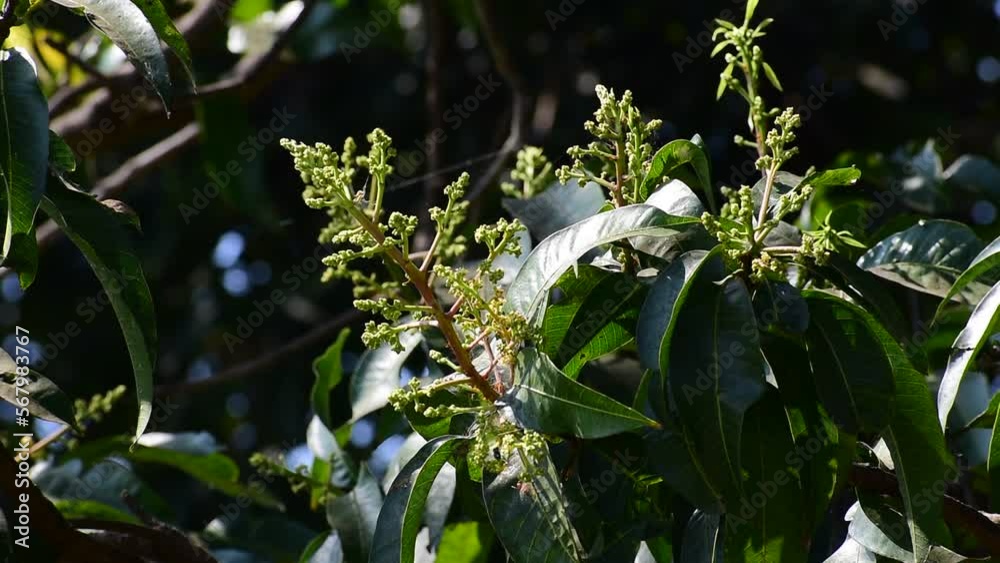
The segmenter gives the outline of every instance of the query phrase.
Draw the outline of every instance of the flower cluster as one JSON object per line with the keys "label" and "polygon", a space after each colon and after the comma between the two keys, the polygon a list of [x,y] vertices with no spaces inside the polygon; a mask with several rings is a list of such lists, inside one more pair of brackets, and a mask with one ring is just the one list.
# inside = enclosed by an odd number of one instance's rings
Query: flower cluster
{"label": "flower cluster", "polygon": [[653,150],[648,140],[663,123],[659,120],[646,121],[638,109],[634,106],[632,93],[627,89],[619,100],[614,92],[599,84],[596,91],[600,104],[594,115],[594,120],[585,122],[585,130],[597,139],[585,147],[573,146],[566,152],[573,160],[572,164],[561,167],[557,173],[559,180],[564,184],[575,178],[583,185],[589,182],[594,182],[606,188],[610,193],[615,207],[641,202],[640,187],[648,169]]}
{"label": "flower cluster", "polygon": [[511,182],[505,182],[501,184],[501,190],[506,196],[522,199],[527,199],[542,193],[555,179],[553,165],[545,156],[541,147],[527,146],[518,151],[515,168],[510,174],[512,179],[521,183],[519,186]]}
{"label": "flower cluster", "polygon": [[477,430],[468,455],[469,464],[493,473],[500,473],[507,465],[507,461],[516,455],[520,456],[524,470],[520,477],[520,481],[530,481],[538,472],[538,461],[548,453],[548,445],[546,439],[539,433],[521,428],[503,417],[500,413],[494,412],[487,416],[481,416],[478,422]]}

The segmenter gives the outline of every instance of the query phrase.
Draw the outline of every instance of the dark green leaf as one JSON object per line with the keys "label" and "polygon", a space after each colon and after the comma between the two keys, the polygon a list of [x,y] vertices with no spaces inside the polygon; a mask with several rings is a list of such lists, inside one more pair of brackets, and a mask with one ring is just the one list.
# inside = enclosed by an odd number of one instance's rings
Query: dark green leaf
{"label": "dark green leaf", "polygon": [[742,425],[745,412],[764,393],[766,366],[759,347],[759,336],[750,296],[742,280],[727,275],[720,260],[713,258],[707,267],[702,268],[695,277],[669,334],[668,355],[665,372],[669,384],[670,396],[676,405],[684,431],[702,457],[704,466],[721,491],[726,503],[739,502],[742,470],[740,461]]}
{"label": "dark green leaf", "polygon": [[951,164],[943,174],[944,178],[952,184],[971,192],[995,199],[1000,196],[1000,168],[986,158],[974,155],[962,155]]}
{"label": "dark green leaf", "polygon": [[707,513],[700,511],[695,511],[687,522],[684,532],[679,563],[721,563],[723,550],[723,532],[719,515]]}
{"label": "dark green leaf", "polygon": [[890,331],[893,335],[900,337],[904,336],[908,329],[908,324],[904,322],[903,316],[896,305],[892,293],[887,290],[876,276],[860,268],[854,263],[835,253],[830,258],[827,264],[817,269],[820,276],[828,280],[841,290],[848,294],[852,300],[862,305],[868,310],[873,312],[877,317]]}
{"label": "dark green leaf", "polygon": [[75,155],[72,150],[59,135],[52,131],[49,131],[49,160],[50,164],[57,172],[62,173],[73,172],[76,168],[77,164]]}
{"label": "dark green leaf", "polygon": [[131,514],[123,510],[95,500],[56,499],[52,502],[64,519],[92,519],[104,521],[121,522],[133,524],[141,524],[140,520]]}
{"label": "dark green leaf", "polygon": [[536,474],[526,483],[520,483],[525,469],[520,458],[516,456],[509,461],[503,472],[494,477],[484,476],[483,493],[486,509],[497,535],[513,563],[579,563],[586,558],[579,537],[570,520],[569,506],[555,468],[547,456],[539,462]]}
{"label": "dark green leaf", "polygon": [[987,470],[990,481],[991,504],[994,510],[1000,507],[1000,412],[998,412],[993,425],[987,465]]}
{"label": "dark green leaf", "polygon": [[[635,323],[646,287],[632,277],[584,265],[577,270],[588,272],[588,278],[594,281],[593,286],[548,308],[545,313],[542,329],[544,337],[544,350],[567,375],[575,378],[584,365],[589,361],[621,348],[633,340],[635,333]],[[571,270],[566,276],[573,275]]]}
{"label": "dark green leaf", "polygon": [[383,501],[382,491],[379,485],[366,466],[362,466],[359,472],[357,483],[352,491],[346,495],[334,498],[329,501],[326,508],[327,521],[339,534],[343,543],[345,553],[349,561],[368,561],[369,555],[372,549],[378,517]]}
{"label": "dark green leaf", "polygon": [[963,429],[978,428],[993,428],[997,414],[1000,410],[1000,392],[992,396],[988,405],[985,410],[974,417]]}
{"label": "dark green leaf", "polygon": [[[787,461],[788,454],[795,451],[791,432],[778,391],[772,389],[746,413],[742,441],[742,457],[747,477],[745,493],[740,505],[731,507],[726,516],[726,528],[724,538],[727,562],[768,563],[774,561],[805,561],[807,554],[801,538],[808,537],[811,530],[805,530],[803,515],[807,510],[803,502],[803,491],[798,477]],[[762,504],[758,501],[762,494],[766,500]]]}
{"label": "dark green leaf", "polygon": [[423,519],[425,506],[433,484],[439,472],[460,445],[465,444],[469,439],[457,436],[443,436],[426,443],[402,469],[387,493],[383,506],[378,518],[373,543],[373,549],[369,562],[374,563],[413,563],[416,537]]}
{"label": "dark green leaf", "polygon": [[595,182],[580,186],[575,180],[565,184],[555,183],[540,194],[529,199],[505,198],[502,203],[504,208],[527,227],[536,240],[543,240],[555,232],[598,213],[605,201],[603,191]]}
{"label": "dark green leaf", "polygon": [[759,285],[753,296],[753,304],[761,330],[778,330],[790,333],[800,334],[805,332],[809,326],[810,319],[808,306],[802,298],[799,290],[786,282],[778,282],[767,280]]}
{"label": "dark green leaf", "polygon": [[399,388],[401,370],[406,360],[422,340],[422,336],[414,332],[404,332],[399,336],[404,348],[402,352],[395,352],[388,344],[365,352],[361,357],[351,379],[350,396],[352,407],[352,422],[386,406],[391,393]]}
{"label": "dark green leaf", "polygon": [[837,423],[848,432],[877,431],[883,428],[891,418],[894,381],[892,367],[877,337],[868,327],[868,315],[859,307],[823,292],[807,291],[805,297],[810,313],[811,323],[806,335],[806,345],[817,391],[823,405]]}
{"label": "dark green leaf", "polygon": [[547,299],[549,291],[563,273],[574,264],[576,260],[592,248],[628,237],[640,235],[675,235],[682,230],[699,222],[697,218],[671,216],[654,207],[646,205],[632,205],[596,215],[557,232],[540,243],[527,258],[508,290],[505,307],[510,311],[519,312],[535,324],[539,324],[541,320],[539,313]]}
{"label": "dark green leaf", "polygon": [[[307,444],[315,458],[313,472],[322,474],[324,482],[328,480],[333,485],[339,488],[346,488],[356,481],[357,473],[357,468],[353,459],[341,446],[336,437],[322,422],[318,416],[314,416],[307,427],[306,438]],[[319,462],[326,465],[315,465]]]}
{"label": "dark green leaf", "polygon": [[33,227],[35,215],[44,191],[49,159],[48,106],[41,92],[31,63],[15,50],[0,50],[0,97],[4,102],[0,107],[0,177],[2,184],[0,199],[3,203],[6,225],[2,248],[3,262],[17,270],[24,288],[30,285],[37,267],[37,249]]}
{"label": "dark green leaf", "polygon": [[[20,408],[25,408],[33,415],[39,418],[72,426],[76,426],[73,403],[52,381],[33,370],[28,370],[28,374],[24,376],[27,382],[18,393],[16,382],[17,363],[4,350],[0,349],[0,394],[0,398]],[[28,398],[27,406],[21,407],[18,402],[18,397]]]}
{"label": "dark green leaf", "polygon": [[945,295],[935,314],[935,319],[939,317],[949,300],[959,294],[971,283],[975,282],[987,274],[992,272],[1000,266],[1000,236],[988,245],[973,259],[969,265],[960,275]]}
{"label": "dark green leaf", "polygon": [[783,91],[782,87],[774,71],[770,65],[766,62],[764,62],[763,67],[766,75],[768,79],[775,88],[779,91]]}
{"label": "dark green leaf", "polygon": [[[982,243],[970,228],[960,223],[942,220],[921,220],[917,225],[884,239],[873,247],[858,260],[858,266],[879,276],[915,290],[941,297],[945,296],[983,247]],[[978,302],[990,286],[971,281],[960,294],[953,296],[956,301],[970,304]]]}
{"label": "dark green leaf", "polygon": [[343,376],[343,370],[341,358],[346,340],[350,334],[350,330],[346,328],[341,330],[335,342],[319,357],[315,359],[312,366],[315,379],[311,392],[311,402],[313,410],[327,428],[334,427],[330,411],[330,393],[340,382]]}
{"label": "dark green leaf", "polygon": [[657,474],[662,476],[671,489],[689,501],[692,505],[700,510],[714,514],[720,514],[723,510],[721,493],[713,482],[702,462],[701,456],[687,435],[668,418],[663,429],[647,433],[644,437],[646,441],[650,459],[650,469]]}
{"label": "dark green leaf", "polygon": [[157,36],[171,49],[181,62],[193,84],[194,79],[190,49],[185,38],[177,29],[160,0],[133,0],[134,4],[139,8],[155,31]]}
{"label": "dark green leaf", "polygon": [[854,185],[861,176],[861,171],[852,166],[847,168],[831,169],[815,172],[806,177],[801,181],[801,185],[810,185],[816,188],[845,186]]}
{"label": "dark green leaf", "polygon": [[43,209],[60,227],[86,258],[105,290],[121,326],[132,362],[139,405],[139,414],[135,437],[141,436],[150,418],[152,407],[153,390],[152,377],[156,359],[157,341],[156,324],[151,295],[138,257],[130,247],[130,220],[94,199],[91,195],[54,183],[42,203]]}
{"label": "dark green leaf", "polygon": [[344,555],[342,543],[337,532],[332,532],[317,537],[306,549],[300,558],[300,563],[343,563],[344,559]]}
{"label": "dark green leaf", "polygon": [[989,290],[989,291],[978,304],[964,327],[953,344],[945,372],[939,387],[937,400],[939,421],[943,430],[947,427],[948,418],[957,397],[959,388],[966,373],[970,368],[977,354],[990,339],[994,332],[996,323],[1000,316],[1000,281]]}
{"label": "dark green leaf", "polygon": [[592,439],[604,437],[644,427],[658,427],[657,423],[649,419],[637,411],[569,378],[559,370],[548,357],[534,349],[526,348],[521,351],[518,357],[516,372],[519,378],[516,385],[498,401],[510,409],[515,420],[523,427],[549,434],[570,434],[579,438]]}
{"label": "dark green leaf", "polygon": [[[779,171],[775,176],[769,198],[768,209],[768,216],[770,216],[772,210],[778,202],[781,196],[793,190],[803,182],[803,177],[783,171]],[[752,198],[755,208],[755,216],[759,213],[767,183],[767,178],[765,177],[757,181],[752,190]]]}
{"label": "dark green leaf", "polygon": [[644,201],[662,181],[664,177],[671,177],[675,170],[685,165],[690,165],[694,171],[701,189],[705,192],[710,208],[715,209],[714,194],[710,176],[710,169],[708,159],[703,148],[691,141],[683,139],[677,139],[667,144],[657,151],[653,158],[649,170],[640,187],[641,196]]}
{"label": "dark green leaf", "polygon": [[154,27],[140,8],[130,0],[53,0],[57,3],[70,8],[83,10],[89,22],[102,32],[125,53],[128,58],[150,83],[161,99],[169,114],[171,95],[171,82],[167,62],[160,46],[160,39]]}
{"label": "dark green leaf", "polygon": [[473,521],[449,524],[445,529],[440,543],[437,548],[437,560],[442,562],[457,563],[486,563],[493,541],[493,535],[488,525]]}

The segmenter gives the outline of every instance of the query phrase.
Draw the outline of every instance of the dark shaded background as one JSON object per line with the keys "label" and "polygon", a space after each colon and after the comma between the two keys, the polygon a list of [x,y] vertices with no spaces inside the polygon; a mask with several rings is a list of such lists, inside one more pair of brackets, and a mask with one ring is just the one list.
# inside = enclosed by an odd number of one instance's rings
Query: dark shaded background
{"label": "dark shaded background", "polygon": [[[436,127],[444,127],[448,139],[432,151],[440,168],[476,159],[467,169],[476,179],[507,136],[512,87],[496,70],[468,1],[410,3],[349,62],[345,51],[383,3],[352,1],[320,4],[264,84],[177,112],[173,119],[122,125],[82,166],[80,181],[90,183],[190,119],[201,120],[205,138],[130,186],[122,198],[134,207],[144,224],[140,244],[159,317],[160,354],[158,384],[203,379],[279,348],[351,308],[349,288],[344,283],[320,284],[319,269],[301,279],[294,268],[306,267],[325,217],[302,204],[300,182],[288,156],[273,140],[248,163],[237,148],[246,136],[267,128],[274,109],[285,108],[296,116],[280,136],[339,145],[345,136],[360,138],[377,125],[386,129],[402,151],[414,151]],[[786,92],[766,91],[770,104],[800,106],[816,89],[834,93],[809,117],[800,133],[801,154],[790,168],[829,164],[842,151],[884,152],[948,132],[958,139],[944,150],[946,166],[958,154],[977,153],[999,161],[1000,2],[931,0],[896,3],[882,0],[762,1],[757,15],[777,18],[763,44],[766,56],[781,78]],[[567,146],[588,141],[581,125],[596,108],[595,83],[632,91],[641,110],[665,121],[657,143],[701,133],[711,148],[715,181],[727,183],[747,156],[731,145],[732,134],[745,132],[744,101],[730,94],[717,103],[713,95],[723,63],[692,43],[725,10],[742,15],[742,2],[581,1],[538,2],[514,1],[498,3],[496,27],[523,79],[527,102],[526,142],[542,145],[553,160],[562,161]],[[86,299],[98,296],[101,288],[76,250],[63,240],[45,251],[36,284],[21,297],[11,276],[4,280],[0,317],[10,334],[16,322],[30,329],[38,347],[66,342],[43,370],[74,398],[133,382],[126,349],[114,316],[109,310],[90,316]],[[309,417],[310,362],[334,339],[332,335],[231,384],[175,390],[166,397],[168,414],[155,430],[209,430],[228,443],[234,456],[244,463],[250,452],[279,444],[302,444]],[[195,524],[215,515],[219,498],[180,481],[163,480],[164,492]],[[200,82],[212,80],[236,61],[221,30],[196,45],[194,66]],[[413,210],[426,210],[425,186],[452,179],[459,171],[426,179],[426,164],[401,182],[388,204]],[[244,170],[198,214],[187,218],[180,205],[192,205],[212,166],[223,169],[231,158]],[[290,298],[241,344],[228,348],[226,338],[276,289]],[[444,111],[473,94],[481,78],[492,74],[505,84],[455,129]],[[118,433],[134,424],[134,400],[131,391],[116,413],[93,432]],[[399,421],[388,418],[369,426],[375,437],[355,436],[360,450],[370,449],[399,430]],[[426,23],[434,21],[440,56],[436,80],[429,79]],[[499,190],[493,187],[481,199],[480,215],[484,220],[499,215]],[[236,13],[250,19],[268,4],[240,0]],[[59,334],[71,320],[84,326],[80,336],[63,339]],[[439,106],[427,105],[428,87],[439,94]],[[76,19],[65,24],[72,33],[84,31]],[[892,24],[895,9],[898,29],[880,28],[879,20]],[[346,386],[338,399],[346,420]],[[904,4],[918,9],[901,22]],[[690,58],[679,70],[675,54]],[[352,349],[361,350],[356,327]]]}

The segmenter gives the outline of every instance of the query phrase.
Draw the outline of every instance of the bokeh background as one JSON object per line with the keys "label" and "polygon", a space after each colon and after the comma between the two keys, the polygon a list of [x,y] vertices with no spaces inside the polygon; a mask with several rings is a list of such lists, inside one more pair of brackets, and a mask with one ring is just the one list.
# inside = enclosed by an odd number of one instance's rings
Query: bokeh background
{"label": "bokeh background", "polygon": [[[746,129],[744,102],[731,94],[716,102],[714,93],[723,61],[709,57],[712,19],[742,15],[742,1],[584,0],[495,2],[491,28],[507,55],[498,60],[474,6],[469,0],[408,2],[317,0],[284,49],[246,83],[217,95],[182,98],[169,120],[146,99],[93,143],[94,134],[75,112],[87,97],[60,109],[52,124],[73,131],[67,137],[82,161],[75,180],[94,187],[135,156],[187,126],[198,129],[168,156],[130,178],[118,196],[136,211],[144,226],[137,240],[155,299],[160,343],[157,382],[162,388],[157,431],[210,431],[244,464],[253,450],[287,450],[292,465],[309,459],[304,443],[312,362],[334,339],[338,320],[352,311],[350,289],[345,283],[323,284],[313,258],[323,214],[304,207],[300,181],[277,138],[336,144],[381,126],[395,139],[406,165],[397,176],[389,206],[425,212],[441,185],[467,169],[475,180],[486,173],[509,134],[515,97],[523,102],[522,142],[544,147],[551,160],[564,163],[566,147],[587,141],[582,125],[596,107],[595,84],[633,91],[638,107],[664,123],[656,142],[700,134],[711,149],[715,182],[729,184],[748,157],[730,141]],[[777,19],[763,44],[767,58],[783,80],[784,92],[766,91],[772,105],[812,107],[799,136],[801,151],[792,168],[829,165],[845,153],[862,168],[877,168],[882,156],[936,138],[945,166],[962,153],[1000,159],[1000,1],[763,0],[757,15]],[[45,249],[36,283],[23,295],[13,275],[0,280],[0,321],[9,335],[17,323],[31,330],[41,370],[73,397],[90,396],[119,383],[132,386],[132,371],[116,318],[100,299],[100,285],[71,243],[59,238]],[[192,40],[196,81],[207,85],[270,46],[306,6],[300,1],[240,0],[218,6],[218,17]],[[382,418],[355,425],[350,446],[379,473],[401,440],[399,420]],[[158,479],[159,492],[194,529],[218,513],[219,497],[182,479]],[[997,198],[984,196],[940,213],[978,225],[984,236],[996,236]],[[131,391],[114,414],[92,430],[94,435],[120,433],[135,422]],[[120,52],[92,42],[74,45],[99,69],[112,72],[121,65]],[[503,214],[495,180],[477,201],[476,214],[484,221]],[[52,69],[46,85],[52,92],[84,79],[73,69]],[[86,22],[65,13],[55,22],[69,42],[87,30]],[[323,520],[290,496],[291,511],[301,521]],[[347,364],[361,351],[359,322],[355,322]],[[347,419],[346,385],[334,402]],[[214,198],[204,187],[211,181],[225,184]],[[69,321],[83,327],[78,336],[65,333]],[[279,305],[270,299],[277,289],[286,299]],[[179,17],[191,7],[178,3],[173,9]],[[235,161],[240,173],[225,170]]]}

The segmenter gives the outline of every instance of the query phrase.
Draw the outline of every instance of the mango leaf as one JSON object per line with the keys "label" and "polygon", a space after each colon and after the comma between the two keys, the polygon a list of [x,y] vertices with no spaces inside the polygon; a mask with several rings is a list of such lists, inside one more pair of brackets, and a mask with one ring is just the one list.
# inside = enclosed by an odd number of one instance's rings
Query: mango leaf
{"label": "mango leaf", "polygon": [[91,24],[103,33],[124,52],[133,65],[141,72],[160,97],[169,117],[169,108],[172,95],[170,77],[167,62],[160,46],[160,39],[154,26],[140,8],[130,0],[54,0],[55,2],[68,8],[82,10]]}
{"label": "mango leaf", "polygon": [[439,472],[458,448],[467,442],[467,438],[456,436],[443,436],[426,443],[402,469],[390,488],[378,517],[373,543],[373,550],[369,561],[373,563],[413,563],[416,540],[423,518],[426,502]]}
{"label": "mango leaf", "polygon": [[327,428],[334,428],[330,410],[330,393],[340,382],[343,376],[342,356],[343,348],[350,333],[350,329],[346,328],[341,330],[335,342],[319,357],[314,360],[312,367],[315,379],[311,392],[311,402],[313,410]]}
{"label": "mango leaf", "polygon": [[645,427],[659,427],[658,423],[646,417],[639,412],[569,378],[556,367],[547,356],[531,348],[525,348],[518,355],[516,374],[520,377],[516,385],[497,401],[509,409],[511,416],[522,427],[549,434],[570,434],[579,438],[595,439]]}
{"label": "mango leaf", "polygon": [[355,482],[357,475],[357,468],[354,460],[341,446],[336,437],[323,423],[318,416],[314,416],[307,427],[306,436],[307,445],[314,456],[314,463],[312,469],[314,477],[321,477],[320,481],[327,482],[339,488],[346,488]]}
{"label": "mango leaf", "polygon": [[[809,536],[804,527],[804,515],[803,491],[798,477],[790,468],[786,458],[794,449],[792,435],[778,391],[772,388],[746,414],[742,439],[742,454],[747,474],[747,489],[739,507],[733,506],[727,514],[724,541],[726,562],[738,562],[805,561],[807,552],[800,538]],[[752,499],[761,494],[767,499],[761,507],[754,503]]]}
{"label": "mango leaf", "polygon": [[160,0],[133,0],[134,4],[139,8],[155,31],[157,36],[171,49],[181,62],[192,83],[194,83],[191,54],[190,49],[185,38],[177,29]]}
{"label": "mango leaf", "polygon": [[450,523],[445,529],[437,549],[437,560],[442,562],[457,563],[486,563],[495,538],[489,525],[475,521]]}
{"label": "mango leaf", "polygon": [[823,563],[877,563],[877,555],[870,551],[851,537],[846,537],[843,544],[828,558]]}
{"label": "mango leaf", "polygon": [[722,528],[719,515],[699,511],[695,511],[690,517],[685,526],[679,563],[721,563],[724,550]]}
{"label": "mango leaf", "polygon": [[953,162],[943,173],[945,180],[954,185],[978,195],[982,195],[994,199],[1000,196],[1000,168],[986,158],[975,155],[962,155]]}
{"label": "mango leaf", "polygon": [[[900,487],[913,544],[920,545],[920,537],[924,535],[935,545],[950,545],[951,535],[944,521],[941,497],[930,493],[957,476],[953,460],[946,444],[941,426],[934,421],[935,405],[924,375],[913,368],[903,349],[876,320],[867,316],[869,328],[880,340],[894,372],[896,393],[894,413],[883,435],[891,455]],[[918,549],[917,556],[922,556]]]}
{"label": "mango leaf", "polygon": [[728,506],[741,498],[742,468],[740,460],[743,417],[747,410],[764,393],[766,367],[759,345],[759,335],[749,293],[742,280],[727,275],[721,261],[713,259],[713,263],[698,272],[678,312],[669,335],[667,364],[661,366],[669,385],[669,396],[675,404],[684,431],[701,457],[712,481],[718,485]]}
{"label": "mango leaf", "polygon": [[[544,350],[567,375],[575,378],[585,363],[621,348],[632,341],[635,335],[635,323],[646,287],[630,276],[589,266],[581,266],[577,272],[585,272],[587,286],[578,288],[564,300],[546,310],[542,327]],[[566,276],[572,277],[573,272],[567,272]]]}
{"label": "mango leaf", "polygon": [[957,295],[971,283],[975,282],[1000,266],[1000,236],[983,249],[972,261],[953,284],[944,297],[935,314],[935,320],[939,317],[948,302]]}
{"label": "mango leaf", "polygon": [[72,150],[60,136],[51,130],[49,132],[49,163],[51,167],[59,173],[66,173],[75,171],[77,165],[75,154]]}
{"label": "mango leaf", "polygon": [[671,177],[675,170],[685,165],[690,165],[693,169],[701,188],[705,193],[711,209],[716,209],[713,188],[710,177],[711,173],[708,158],[703,148],[692,141],[682,139],[678,139],[668,143],[659,149],[653,157],[650,168],[642,182],[640,189],[642,200],[646,199],[662,181],[664,177]]}
{"label": "mango leaf", "polygon": [[778,282],[771,280],[766,280],[759,284],[753,296],[753,305],[760,328],[765,331],[778,330],[795,334],[802,334],[807,330],[810,324],[809,310],[798,289],[786,282]]}
{"label": "mango leaf", "polygon": [[559,230],[597,214],[605,202],[603,190],[595,183],[590,183],[580,186],[575,179],[565,184],[555,183],[539,194],[529,199],[504,198],[502,202],[504,209],[524,224],[536,240],[542,240]]}
{"label": "mango leaf", "polygon": [[153,392],[152,375],[156,359],[157,343],[156,323],[151,295],[144,276],[139,258],[129,246],[131,220],[107,206],[103,205],[92,196],[54,182],[42,202],[42,208],[80,250],[90,265],[107,294],[123,332],[133,367],[139,406],[139,415],[135,434],[136,440],[144,431],[151,416]]}
{"label": "mango leaf", "polygon": [[2,251],[4,264],[18,270],[22,288],[28,287],[33,280],[37,266],[37,247],[33,225],[36,212],[45,189],[49,155],[48,110],[46,99],[41,93],[32,64],[17,50],[0,50],[0,97],[4,102],[0,107],[0,181],[2,185],[0,199],[3,203],[5,218],[5,228]]}
{"label": "mango leaf", "polygon": [[562,274],[590,249],[628,237],[640,235],[675,235],[700,221],[696,218],[671,216],[654,207],[645,205],[631,205],[591,217],[555,233],[540,243],[527,258],[508,290],[505,310],[519,312],[537,326],[541,321],[539,313],[548,297],[548,292]]}
{"label": "mango leaf", "polygon": [[973,428],[993,428],[997,414],[1000,410],[1000,393],[996,393],[992,397],[987,407],[966,424],[961,430],[965,430]]}
{"label": "mango leaf", "polygon": [[536,563],[542,561],[550,563],[579,563],[586,558],[580,539],[570,520],[568,503],[560,484],[560,480],[555,468],[548,456],[534,462],[538,465],[527,483],[521,483],[525,468],[519,456],[514,456],[500,474],[495,476],[483,475],[483,493],[486,509],[496,534],[513,563]]}
{"label": "mango leaf", "polygon": [[[859,494],[859,501],[849,509],[846,518],[850,519],[849,536],[875,554],[898,561],[914,561],[913,543],[907,532],[905,516],[899,512],[897,508],[882,502],[879,497],[868,494]],[[920,548],[924,558],[929,551],[926,538],[922,538]]]}
{"label": "mango leaf", "polygon": [[674,422],[671,417],[663,423],[664,429],[649,432],[644,436],[649,454],[649,465],[651,470],[658,475],[662,476],[671,489],[686,499],[697,509],[708,513],[719,514],[723,511],[722,498],[718,486],[714,484],[692,442]]}
{"label": "mango leaf", "polygon": [[647,369],[659,370],[666,365],[669,348],[669,337],[676,322],[680,307],[684,302],[691,287],[692,281],[698,273],[712,258],[717,259],[722,247],[718,247],[712,251],[694,250],[684,254],[660,272],[647,294],[639,316],[636,331],[639,356],[642,366]]}
{"label": "mango leaf", "polygon": [[972,365],[977,354],[990,339],[994,332],[996,323],[1000,316],[1000,281],[989,290],[989,291],[978,304],[964,327],[953,344],[945,372],[939,387],[937,400],[939,421],[943,430],[947,427],[948,418],[957,397],[962,380]]}
{"label": "mango leaf", "polygon": [[142,524],[140,520],[128,512],[101,502],[93,500],[63,499],[54,499],[53,504],[65,519],[78,519],[87,518],[105,521],[122,522],[133,524]]}
{"label": "mango leaf", "polygon": [[892,367],[876,336],[868,327],[869,316],[860,307],[823,292],[807,291],[804,295],[810,312],[811,322],[805,337],[806,345],[818,395],[823,405],[840,427],[851,433],[880,430],[888,423],[892,415],[894,384]]}
{"label": "mango leaf", "polygon": [[329,532],[316,537],[305,549],[299,559],[299,563],[344,563],[344,557],[343,546],[338,534],[335,532]]}
{"label": "mango leaf", "polygon": [[[804,178],[800,176],[787,172],[779,171],[775,177],[769,197],[768,208],[768,216],[770,216],[772,208],[776,206],[781,196],[791,191],[804,182]],[[752,188],[752,198],[755,208],[755,215],[759,213],[767,183],[767,177],[759,179]]]}
{"label": "mango leaf", "polygon": [[994,421],[989,448],[989,452],[987,464],[987,471],[990,482],[991,504],[994,509],[1000,506],[1000,413],[998,413]]}
{"label": "mango leaf", "polygon": [[801,185],[810,185],[816,188],[845,186],[854,185],[861,176],[861,171],[853,166],[845,168],[831,169],[814,172],[802,180]]}
{"label": "mango leaf", "polygon": [[855,302],[863,305],[865,309],[873,312],[876,316],[889,330],[894,335],[898,337],[906,336],[909,329],[890,292],[880,283],[880,279],[873,274],[860,268],[854,263],[840,255],[835,253],[830,258],[827,264],[816,269],[818,274],[832,283],[839,289],[844,292]]}
{"label": "mango leaf", "polygon": [[[27,382],[19,392],[16,383],[17,363],[4,350],[0,349],[0,395],[1,399],[19,408],[25,408],[33,415],[39,418],[76,427],[73,401],[61,391],[52,381],[33,370],[29,370],[25,378]],[[29,399],[26,406],[21,407],[18,402],[18,397]]]}
{"label": "mango leaf", "polygon": [[388,405],[388,399],[391,393],[399,388],[401,369],[409,356],[424,338],[418,333],[410,331],[400,334],[400,340],[404,350],[395,353],[388,344],[365,352],[361,357],[351,379],[350,398],[352,409],[352,422],[357,420]]}
{"label": "mango leaf", "polygon": [[328,523],[339,535],[343,543],[345,553],[349,561],[367,561],[372,548],[379,514],[383,501],[382,491],[377,481],[364,464],[359,471],[357,482],[353,490],[345,495],[333,498],[327,503],[326,512]]}
{"label": "mango leaf", "polygon": [[[918,291],[941,297],[946,296],[964,271],[983,248],[982,243],[970,228],[960,223],[943,220],[921,220],[918,224],[903,231],[896,233],[876,244],[857,261],[858,266],[888,280]],[[957,301],[969,304],[978,302],[990,286],[971,280],[959,294],[950,297]]]}

